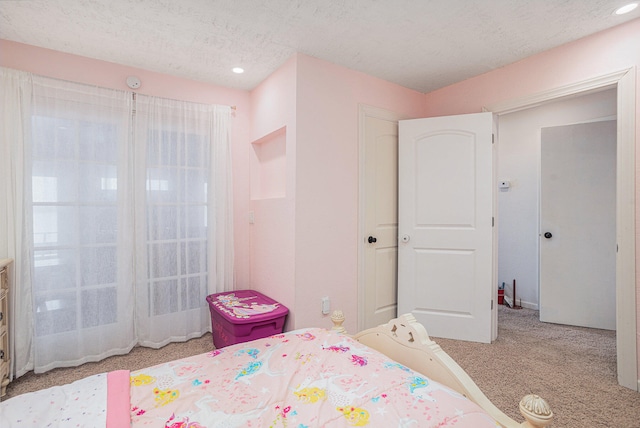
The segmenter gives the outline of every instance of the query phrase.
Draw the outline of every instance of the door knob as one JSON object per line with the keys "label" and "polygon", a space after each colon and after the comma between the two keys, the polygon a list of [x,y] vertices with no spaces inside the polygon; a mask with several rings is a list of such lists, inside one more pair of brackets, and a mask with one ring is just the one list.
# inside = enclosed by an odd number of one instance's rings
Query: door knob
{"label": "door knob", "polygon": [[373,243],[377,242],[377,238],[373,237],[374,236],[369,236],[368,239],[368,243]]}
{"label": "door knob", "polygon": [[545,234],[544,232],[544,237],[548,239],[549,239],[553,236],[552,233],[548,232],[546,232]]}

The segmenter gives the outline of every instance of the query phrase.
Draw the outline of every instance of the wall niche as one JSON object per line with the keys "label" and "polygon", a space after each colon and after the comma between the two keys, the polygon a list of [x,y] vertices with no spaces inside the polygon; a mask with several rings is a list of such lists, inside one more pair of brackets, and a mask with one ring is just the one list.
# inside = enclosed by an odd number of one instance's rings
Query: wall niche
{"label": "wall niche", "polygon": [[286,126],[285,126],[262,137],[252,142],[253,154],[251,169],[251,200],[282,198],[286,197],[286,170],[287,166],[286,151]]}

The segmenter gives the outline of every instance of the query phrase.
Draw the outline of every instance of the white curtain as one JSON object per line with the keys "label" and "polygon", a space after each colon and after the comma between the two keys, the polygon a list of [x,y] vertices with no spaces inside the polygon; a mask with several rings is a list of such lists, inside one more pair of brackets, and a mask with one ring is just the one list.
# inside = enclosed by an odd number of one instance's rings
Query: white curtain
{"label": "white curtain", "polygon": [[140,96],[134,101],[132,93],[88,86],[2,69],[2,124],[3,184],[0,190],[7,209],[1,212],[0,236],[7,245],[0,248],[0,257],[15,258],[16,283],[12,298],[12,357],[17,377],[32,369],[39,373],[56,367],[71,366],[127,352],[136,344],[156,347],[198,336],[211,329],[205,295],[233,288],[230,162],[229,107],[211,106]]}
{"label": "white curtain", "polygon": [[135,128],[136,184],[136,288],[137,322],[140,342],[146,346],[159,347],[169,342],[201,336],[210,326],[210,314],[205,298],[209,294],[232,288],[232,280],[226,264],[231,263],[233,251],[229,233],[231,229],[224,216],[229,206],[227,161],[229,152],[228,124],[230,108],[212,106],[138,95],[136,101]]}
{"label": "white curtain", "polygon": [[11,377],[20,376],[33,368],[32,338],[33,316],[31,285],[31,252],[28,244],[31,240],[30,236],[23,236],[24,231],[31,227],[30,218],[25,214],[24,197],[25,190],[24,181],[24,142],[30,128],[30,108],[32,83],[30,74],[0,67],[0,202],[0,258],[14,258],[14,286],[9,295],[11,312],[10,321]]}
{"label": "white curtain", "polygon": [[27,216],[32,218],[32,288],[34,311],[34,359],[36,373],[61,366],[73,366],[129,351],[136,343],[131,306],[133,299],[133,271],[132,267],[133,241],[131,174],[133,162],[130,146],[132,103],[129,93],[34,76],[31,121],[31,137],[25,144],[25,183],[31,191],[25,193],[27,204]]}
{"label": "white curtain", "polygon": [[215,266],[215,281],[210,283],[209,290],[211,294],[235,289],[234,272],[233,211],[233,200],[231,164],[232,165],[230,140],[231,107],[226,106],[213,106],[212,137],[215,143],[210,151],[210,172],[209,179],[213,190],[211,194],[214,198],[209,197],[210,209],[208,213],[208,223],[214,226],[209,232],[209,260],[210,266]]}

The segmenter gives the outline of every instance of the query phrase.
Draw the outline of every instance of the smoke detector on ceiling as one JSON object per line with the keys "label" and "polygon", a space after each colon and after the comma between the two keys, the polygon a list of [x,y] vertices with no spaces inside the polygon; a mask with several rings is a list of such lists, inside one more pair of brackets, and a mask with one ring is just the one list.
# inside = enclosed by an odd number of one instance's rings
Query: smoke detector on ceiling
{"label": "smoke detector on ceiling", "polygon": [[128,76],[126,80],[127,86],[132,89],[136,89],[140,87],[141,86],[141,82],[139,78],[135,76]]}

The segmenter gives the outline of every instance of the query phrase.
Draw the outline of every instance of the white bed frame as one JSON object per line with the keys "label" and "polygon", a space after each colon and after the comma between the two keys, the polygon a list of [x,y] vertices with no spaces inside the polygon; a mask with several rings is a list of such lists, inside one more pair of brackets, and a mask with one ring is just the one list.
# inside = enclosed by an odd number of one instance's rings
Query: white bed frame
{"label": "white bed frame", "polygon": [[[438,344],[431,340],[424,326],[417,322],[412,314],[404,314],[380,326],[362,331],[352,336],[358,341],[386,355],[392,359],[430,378],[455,390],[476,403],[488,413],[504,428],[543,428],[549,426],[553,418],[553,413],[545,400],[536,395],[527,395],[519,402],[519,409],[525,419],[523,423],[516,422],[497,408],[482,392],[470,377]],[[333,330],[345,332],[342,326],[344,316],[341,311],[335,311],[331,318],[334,324]]]}

